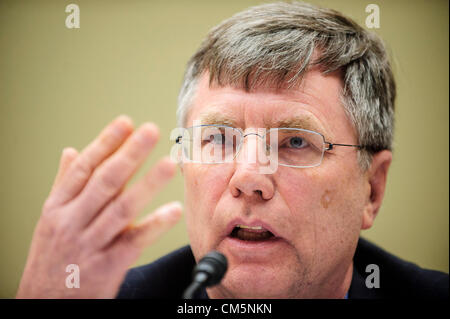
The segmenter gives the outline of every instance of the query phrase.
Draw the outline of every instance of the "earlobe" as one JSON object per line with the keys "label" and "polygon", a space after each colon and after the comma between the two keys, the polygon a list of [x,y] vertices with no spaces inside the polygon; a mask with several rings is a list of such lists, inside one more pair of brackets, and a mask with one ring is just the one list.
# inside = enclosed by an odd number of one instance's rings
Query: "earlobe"
{"label": "earlobe", "polygon": [[392,160],[392,152],[388,150],[384,150],[373,155],[372,161],[371,165],[366,174],[368,186],[366,204],[364,208],[361,229],[367,229],[372,226],[379,209],[383,200],[385,191],[388,171]]}

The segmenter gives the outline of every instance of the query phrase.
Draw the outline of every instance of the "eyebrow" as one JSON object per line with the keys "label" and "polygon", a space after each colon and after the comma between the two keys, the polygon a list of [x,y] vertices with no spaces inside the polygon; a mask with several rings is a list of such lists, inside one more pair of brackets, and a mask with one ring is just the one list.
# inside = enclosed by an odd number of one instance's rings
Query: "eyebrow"
{"label": "eyebrow", "polygon": [[202,115],[197,119],[200,120],[202,124],[218,125],[222,125],[234,127],[236,128],[237,127],[236,123],[237,124],[235,120],[221,113],[214,112],[212,113],[207,113]]}
{"label": "eyebrow", "polygon": [[[319,124],[309,116],[295,116],[290,118],[285,119],[274,122],[265,122],[264,125],[266,129],[275,128],[293,128],[304,129],[317,132],[321,134],[328,140],[329,136]],[[206,113],[199,116],[198,120],[200,120],[201,124],[208,125],[223,125],[238,128],[237,121],[222,113],[216,112]]]}
{"label": "eyebrow", "polygon": [[326,138],[325,132],[324,132],[322,127],[316,123],[317,122],[308,117],[293,117],[287,119],[281,120],[271,124],[272,127],[285,128],[293,128],[304,129],[317,132],[323,134]]}

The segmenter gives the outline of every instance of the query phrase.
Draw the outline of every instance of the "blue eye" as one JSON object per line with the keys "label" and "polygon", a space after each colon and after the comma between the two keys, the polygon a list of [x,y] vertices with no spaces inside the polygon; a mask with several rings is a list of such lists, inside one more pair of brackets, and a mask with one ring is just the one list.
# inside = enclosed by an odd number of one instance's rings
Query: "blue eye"
{"label": "blue eye", "polygon": [[303,148],[307,146],[307,144],[305,140],[303,138],[299,137],[293,137],[289,139],[289,146],[298,149]]}

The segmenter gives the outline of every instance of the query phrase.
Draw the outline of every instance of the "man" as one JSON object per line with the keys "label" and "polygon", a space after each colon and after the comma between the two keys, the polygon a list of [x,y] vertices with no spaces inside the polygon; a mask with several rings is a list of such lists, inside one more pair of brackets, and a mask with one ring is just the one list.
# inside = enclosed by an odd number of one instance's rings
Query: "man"
{"label": "man", "polygon": [[[174,224],[180,216],[181,208],[177,203],[166,204],[138,225],[132,224],[134,217],[174,174],[176,165],[164,158],[139,182],[127,190],[122,189],[156,143],[158,131],[154,124],[146,123],[134,132],[130,118],[120,116],[80,153],[70,147],[63,152],[60,168],[36,229],[17,297],[117,297],[122,298],[179,297],[189,283],[194,263],[211,250],[217,250],[226,255],[229,265],[227,273],[219,285],[200,291],[197,298],[331,298],[448,297],[448,275],[420,268],[397,258],[359,238],[360,231],[371,227],[382,202],[391,158],[394,117],[395,85],[390,65],[381,40],[338,12],[301,3],[278,3],[255,7],[231,17],[212,30],[188,64],[179,99],[178,119],[180,127],[186,128],[177,140],[181,148],[180,165],[185,185],[185,209],[190,245],[172,253],[151,264],[127,271],[143,249]],[[66,289],[66,265],[77,264],[84,282],[79,289]],[[373,285],[367,284],[366,266],[375,266],[381,279]]]}

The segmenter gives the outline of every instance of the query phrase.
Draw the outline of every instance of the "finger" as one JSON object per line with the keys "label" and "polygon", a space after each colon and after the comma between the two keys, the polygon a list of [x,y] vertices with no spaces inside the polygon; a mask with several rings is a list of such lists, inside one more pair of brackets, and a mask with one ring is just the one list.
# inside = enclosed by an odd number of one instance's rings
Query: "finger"
{"label": "finger", "polygon": [[131,224],[138,214],[167,183],[174,175],[176,171],[176,164],[171,161],[167,156],[161,160],[139,181],[119,196],[109,203],[99,216],[92,221],[83,235],[83,242],[90,242],[89,249],[96,250],[102,248],[110,244],[118,234]]}
{"label": "finger", "polygon": [[129,228],[120,235],[117,240],[116,245],[132,248],[142,249],[153,243],[177,223],[181,217],[182,213],[182,206],[180,202],[173,202],[162,206],[153,213],[149,215],[137,225]]}
{"label": "finger", "polygon": [[91,142],[73,162],[68,169],[55,189],[54,194],[51,198],[51,205],[59,205],[68,201],[75,197],[85,185],[94,170],[108,157],[119,148],[131,133],[133,129],[132,121],[129,117],[122,115],[117,118],[104,129],[95,140]]}
{"label": "finger", "polygon": [[152,214],[147,216],[142,222],[135,226],[127,229],[119,235],[113,243],[103,250],[89,255],[96,256],[107,262],[106,267],[107,271],[122,271],[130,267],[138,258],[144,248],[154,242],[172,227],[180,219],[182,211],[181,203],[177,202],[172,202],[159,208]]}
{"label": "finger", "polygon": [[116,196],[137,169],[142,164],[157,141],[159,136],[158,128],[153,124],[149,123],[145,123],[130,137],[118,151],[109,158],[96,170],[91,178],[87,183],[85,187],[73,202],[72,211],[77,214],[76,218],[72,218],[72,227],[77,228],[82,228],[91,222],[92,218],[109,202]]}
{"label": "finger", "polygon": [[72,147],[68,147],[63,149],[59,165],[59,168],[53,184],[52,189],[50,193],[52,193],[57,186],[60,182],[62,178],[65,174],[70,165],[73,161],[78,155],[78,151]]}
{"label": "finger", "polygon": [[181,205],[178,201],[173,203],[167,204],[157,209],[153,214],[149,215],[139,224],[133,227],[131,227],[118,236],[112,244],[104,250],[102,256],[108,260],[112,260],[116,261],[109,267],[129,267],[136,261],[144,248],[154,242],[172,227],[180,219],[182,210]]}

